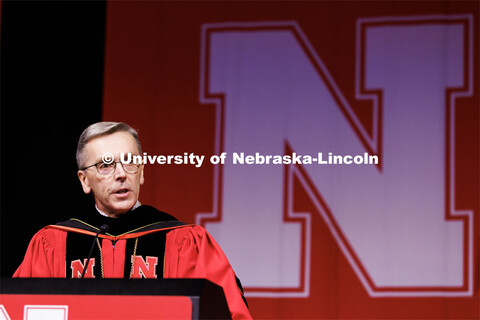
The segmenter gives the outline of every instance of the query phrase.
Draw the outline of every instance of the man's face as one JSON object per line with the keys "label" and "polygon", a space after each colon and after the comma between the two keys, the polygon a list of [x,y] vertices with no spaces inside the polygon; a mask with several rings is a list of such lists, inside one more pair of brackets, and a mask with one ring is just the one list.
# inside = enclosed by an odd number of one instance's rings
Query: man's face
{"label": "man's face", "polygon": [[[112,174],[105,176],[99,174],[95,166],[82,171],[78,171],[79,178],[85,193],[93,192],[98,209],[112,217],[117,217],[131,209],[139,198],[140,185],[144,184],[143,169],[143,164],[136,173],[129,173],[124,170],[121,163],[117,163],[115,170]],[[102,161],[102,155],[106,153],[111,153],[114,157],[116,161],[120,161],[120,153],[129,154],[138,155],[139,151],[134,137],[129,132],[117,132],[110,135],[99,137],[91,140],[86,144],[85,149],[86,156],[85,167]]]}

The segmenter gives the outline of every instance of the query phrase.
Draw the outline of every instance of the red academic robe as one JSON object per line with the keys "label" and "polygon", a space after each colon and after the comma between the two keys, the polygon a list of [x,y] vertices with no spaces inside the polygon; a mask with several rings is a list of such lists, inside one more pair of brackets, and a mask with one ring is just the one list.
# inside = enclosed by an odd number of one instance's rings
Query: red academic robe
{"label": "red academic robe", "polygon": [[[226,257],[219,246],[210,234],[203,227],[190,225],[170,227],[166,234],[163,278],[205,278],[222,287],[233,319],[252,319],[243,298],[243,294],[236,281],[236,277]],[[23,261],[15,273],[13,277],[21,277],[66,278],[66,268],[75,266],[66,266],[67,234],[73,232],[87,234],[94,237],[95,232],[55,225],[51,225],[42,229],[34,236],[29,245]],[[114,237],[107,235],[100,235],[104,278],[123,278],[125,274],[125,248],[127,239],[139,238],[149,233],[157,232],[156,229],[144,232],[131,233]],[[130,275],[134,277],[156,277],[151,268],[144,267],[150,263],[140,256],[136,256],[134,272]],[[80,273],[71,272],[73,276],[79,277]],[[85,277],[92,277],[88,269]],[[143,268],[138,266],[138,264],[143,264]]]}

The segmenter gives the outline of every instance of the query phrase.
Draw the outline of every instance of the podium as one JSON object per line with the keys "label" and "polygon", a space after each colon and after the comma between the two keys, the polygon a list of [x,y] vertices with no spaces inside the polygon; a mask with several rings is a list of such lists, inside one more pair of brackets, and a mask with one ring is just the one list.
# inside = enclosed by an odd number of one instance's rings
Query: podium
{"label": "podium", "polygon": [[18,279],[2,278],[0,284],[0,320],[7,319],[23,319],[30,320],[47,319],[51,320],[102,319],[231,319],[222,288],[205,279],[37,279]]}

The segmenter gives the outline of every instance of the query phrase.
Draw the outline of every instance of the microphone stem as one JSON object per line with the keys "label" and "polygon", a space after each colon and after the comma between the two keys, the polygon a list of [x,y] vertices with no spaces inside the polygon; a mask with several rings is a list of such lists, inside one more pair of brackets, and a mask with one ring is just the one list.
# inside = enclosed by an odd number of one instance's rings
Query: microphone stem
{"label": "microphone stem", "polygon": [[83,270],[82,274],[80,278],[83,279],[87,270],[93,251],[95,244],[100,234],[108,230],[108,226],[104,225],[102,225],[96,234],[91,246],[89,254]]}

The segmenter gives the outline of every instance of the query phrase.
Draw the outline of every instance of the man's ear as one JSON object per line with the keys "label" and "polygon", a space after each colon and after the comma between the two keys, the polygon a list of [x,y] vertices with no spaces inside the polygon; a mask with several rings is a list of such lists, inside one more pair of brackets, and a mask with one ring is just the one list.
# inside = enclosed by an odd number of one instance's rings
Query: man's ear
{"label": "man's ear", "polygon": [[144,183],[144,165],[142,164],[140,168],[140,185],[143,185]]}
{"label": "man's ear", "polygon": [[91,188],[89,184],[88,178],[84,170],[78,170],[77,174],[85,194],[89,194],[91,192]]}

